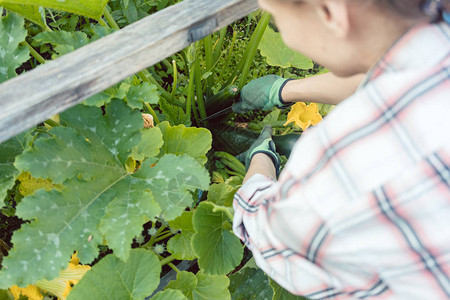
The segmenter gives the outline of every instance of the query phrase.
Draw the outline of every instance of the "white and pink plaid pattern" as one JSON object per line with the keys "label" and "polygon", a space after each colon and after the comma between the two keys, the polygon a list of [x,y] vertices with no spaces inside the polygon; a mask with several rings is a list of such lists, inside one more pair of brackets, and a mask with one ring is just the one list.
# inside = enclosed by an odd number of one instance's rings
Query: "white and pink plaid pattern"
{"label": "white and pink plaid pattern", "polygon": [[449,25],[440,23],[424,25],[411,29],[394,45],[371,71],[355,94],[338,105],[319,125],[307,130],[296,145],[285,168],[276,182],[261,175],[255,175],[242,186],[235,196],[234,231],[252,251],[258,265],[281,285],[293,293],[312,299],[354,299],[369,298],[392,299],[450,299],[450,32]]}

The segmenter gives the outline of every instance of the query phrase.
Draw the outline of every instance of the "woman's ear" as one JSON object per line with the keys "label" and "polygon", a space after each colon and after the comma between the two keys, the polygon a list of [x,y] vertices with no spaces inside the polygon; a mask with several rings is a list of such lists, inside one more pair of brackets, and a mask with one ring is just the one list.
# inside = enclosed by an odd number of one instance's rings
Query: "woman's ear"
{"label": "woman's ear", "polygon": [[316,10],[319,17],[323,23],[326,28],[330,30],[336,37],[343,38],[347,36],[350,28],[350,19],[349,4],[344,0],[324,0],[317,4]]}

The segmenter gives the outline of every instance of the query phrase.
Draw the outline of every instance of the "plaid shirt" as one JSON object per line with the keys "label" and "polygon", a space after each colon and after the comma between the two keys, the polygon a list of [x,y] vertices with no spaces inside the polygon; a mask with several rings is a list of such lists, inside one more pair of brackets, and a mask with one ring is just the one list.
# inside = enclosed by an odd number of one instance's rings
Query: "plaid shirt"
{"label": "plaid shirt", "polygon": [[448,299],[450,295],[450,78],[450,30],[448,25],[441,23],[422,25],[411,29],[391,48],[370,72],[355,94],[342,102],[316,127],[308,129],[294,147],[291,156],[277,182],[259,174],[252,176],[236,194],[234,200],[234,231],[252,251],[258,265],[271,277],[290,292],[313,299],[350,299],[369,298],[392,299]]}

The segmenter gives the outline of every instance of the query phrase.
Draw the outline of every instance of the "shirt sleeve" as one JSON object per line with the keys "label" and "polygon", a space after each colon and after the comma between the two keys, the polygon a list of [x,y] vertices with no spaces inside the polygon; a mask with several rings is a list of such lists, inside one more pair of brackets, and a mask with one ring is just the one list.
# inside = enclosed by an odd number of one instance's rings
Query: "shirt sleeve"
{"label": "shirt sleeve", "polygon": [[444,299],[450,292],[448,253],[450,194],[448,187],[450,156],[448,151],[440,151],[430,154],[381,186],[361,195],[354,201],[342,197],[336,191],[328,195],[310,193],[308,186],[285,169],[277,182],[259,174],[253,176],[239,189],[234,198],[235,214],[233,228],[236,235],[240,237],[252,252],[258,266],[280,285],[292,293],[312,299],[362,299],[366,298],[389,299],[403,299],[423,298]]}
{"label": "shirt sleeve", "polygon": [[[312,232],[319,230],[323,226],[323,222],[313,208],[308,206],[306,202],[302,205],[298,205],[298,201],[292,208],[290,201],[280,201],[281,194],[285,192],[295,193],[295,183],[289,180],[282,182],[277,182],[260,174],[256,174],[252,177],[239,189],[234,198],[234,206],[235,212],[233,228],[235,233],[253,253],[255,260],[259,267],[278,283],[293,294],[304,295],[311,299],[325,299],[339,293],[339,283],[333,276],[307,257],[307,252],[311,247],[306,244],[307,236],[311,236]],[[288,222],[295,218],[297,222]],[[297,221],[302,218],[301,222]]]}

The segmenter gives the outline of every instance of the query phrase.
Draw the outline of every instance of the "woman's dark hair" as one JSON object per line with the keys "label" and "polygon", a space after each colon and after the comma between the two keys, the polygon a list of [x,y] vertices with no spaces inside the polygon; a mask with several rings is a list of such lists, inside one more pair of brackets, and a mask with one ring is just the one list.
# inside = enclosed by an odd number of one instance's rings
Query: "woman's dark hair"
{"label": "woman's dark hair", "polygon": [[441,16],[443,10],[448,8],[449,0],[381,0],[392,8],[399,14],[407,18],[427,18],[427,17],[433,21],[440,20]]}

